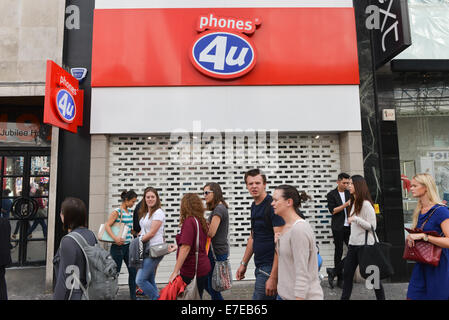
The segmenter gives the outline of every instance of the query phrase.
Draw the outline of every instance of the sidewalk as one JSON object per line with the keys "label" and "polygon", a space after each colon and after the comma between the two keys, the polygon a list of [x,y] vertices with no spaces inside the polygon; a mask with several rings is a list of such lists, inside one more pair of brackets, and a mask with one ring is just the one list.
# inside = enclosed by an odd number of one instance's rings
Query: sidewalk
{"label": "sidewalk", "polygon": [[[52,300],[52,293],[45,293],[45,267],[31,268],[20,269],[12,268],[6,270],[6,278],[8,290],[8,298],[11,300]],[[223,293],[224,300],[251,300],[254,286],[254,281],[234,281],[232,289]],[[387,300],[405,300],[407,291],[408,283],[383,283],[385,290]],[[351,300],[375,300],[374,291],[366,289],[364,284],[354,283]],[[341,295],[342,290],[338,288],[330,289],[327,279],[323,279],[322,284],[325,300],[339,300]],[[129,300],[129,292],[127,286],[121,286],[116,300]],[[210,300],[210,297],[205,291],[204,296],[204,300]],[[160,288],[164,287],[163,283]]]}

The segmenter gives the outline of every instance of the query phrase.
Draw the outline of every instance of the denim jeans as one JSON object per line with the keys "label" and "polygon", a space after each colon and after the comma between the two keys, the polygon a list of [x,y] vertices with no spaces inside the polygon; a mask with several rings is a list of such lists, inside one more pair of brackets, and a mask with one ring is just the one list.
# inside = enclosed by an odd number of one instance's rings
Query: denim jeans
{"label": "denim jeans", "polygon": [[265,287],[266,282],[268,279],[270,275],[272,267],[272,265],[263,265],[259,267],[256,267],[255,272],[256,281],[255,282],[255,287],[253,295],[253,300],[276,300],[276,295],[272,296],[268,296],[264,293],[266,292]]}
{"label": "denim jeans", "polygon": [[[224,300],[220,292],[216,291],[212,288],[212,276],[215,265],[215,260],[214,258],[211,250],[209,250],[209,254],[208,255],[210,262],[211,266],[211,270],[208,276],[208,278],[206,290],[210,295],[211,296],[211,300]],[[216,255],[217,261],[223,261],[227,260],[228,256],[228,254],[223,254],[225,255]]]}
{"label": "denim jeans", "polygon": [[157,267],[161,260],[162,260],[163,256],[156,258],[148,257],[143,260],[142,268],[138,270],[136,280],[137,285],[141,288],[146,296],[151,300],[157,300],[159,297],[158,289],[155,280],[156,271]]}
{"label": "denim jeans", "polygon": [[115,244],[112,244],[110,252],[112,257],[117,265],[117,272],[120,272],[123,260],[128,270],[128,280],[130,295],[131,300],[136,300],[136,275],[137,271],[135,268],[129,267],[129,244],[124,244],[126,245],[119,246]]}

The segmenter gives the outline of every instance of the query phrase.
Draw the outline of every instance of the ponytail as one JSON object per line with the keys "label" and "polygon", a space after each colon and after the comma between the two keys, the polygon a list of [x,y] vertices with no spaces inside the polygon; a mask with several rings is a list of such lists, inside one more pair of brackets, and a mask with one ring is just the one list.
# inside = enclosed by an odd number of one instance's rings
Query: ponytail
{"label": "ponytail", "polygon": [[131,200],[132,199],[137,198],[137,194],[132,190],[126,191],[126,190],[122,192],[120,197],[121,197],[122,202]]}

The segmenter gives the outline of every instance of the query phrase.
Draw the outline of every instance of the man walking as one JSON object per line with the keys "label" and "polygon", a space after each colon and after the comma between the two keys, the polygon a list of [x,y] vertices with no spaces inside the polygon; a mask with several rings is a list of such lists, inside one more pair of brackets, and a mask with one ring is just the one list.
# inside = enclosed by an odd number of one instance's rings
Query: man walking
{"label": "man walking", "polygon": [[343,249],[343,242],[348,246],[348,243],[350,235],[350,227],[347,220],[349,212],[348,211],[350,194],[347,189],[350,176],[345,173],[339,173],[337,183],[337,188],[331,191],[327,194],[328,210],[332,214],[331,227],[335,246],[334,259],[334,268],[327,268],[328,279],[330,287],[334,288],[333,282],[335,277],[337,277],[337,286],[341,288],[343,287],[343,274],[344,258],[342,261]]}
{"label": "man walking", "polygon": [[266,176],[258,169],[251,169],[245,175],[245,181],[247,188],[254,200],[251,207],[251,232],[241,264],[236,274],[236,280],[244,280],[248,263],[254,253],[255,273],[256,279],[253,300],[273,300],[276,298],[277,286],[277,256],[275,256],[275,234],[281,231],[282,227],[285,223],[283,219],[275,214],[271,204],[273,200],[271,196],[266,193]]}

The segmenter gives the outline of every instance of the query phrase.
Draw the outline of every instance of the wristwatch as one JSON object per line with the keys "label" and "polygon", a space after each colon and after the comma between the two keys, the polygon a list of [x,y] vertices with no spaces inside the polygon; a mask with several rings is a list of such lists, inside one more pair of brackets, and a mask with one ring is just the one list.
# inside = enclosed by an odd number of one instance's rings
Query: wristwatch
{"label": "wristwatch", "polygon": [[428,242],[428,235],[426,234],[424,234],[423,240],[427,242]]}
{"label": "wristwatch", "polygon": [[241,260],[240,264],[246,267],[248,264],[249,263],[246,263],[242,261]]}

